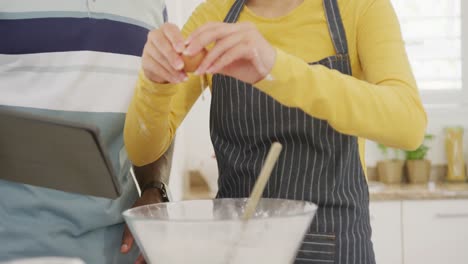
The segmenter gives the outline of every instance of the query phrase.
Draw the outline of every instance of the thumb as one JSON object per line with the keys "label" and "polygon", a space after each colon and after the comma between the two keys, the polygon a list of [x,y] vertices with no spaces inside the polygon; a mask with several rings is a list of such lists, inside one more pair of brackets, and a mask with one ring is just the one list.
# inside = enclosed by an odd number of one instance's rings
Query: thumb
{"label": "thumb", "polygon": [[129,252],[131,249],[133,245],[134,239],[127,225],[125,225],[125,228],[123,234],[121,247],[120,249],[121,253],[125,254]]}

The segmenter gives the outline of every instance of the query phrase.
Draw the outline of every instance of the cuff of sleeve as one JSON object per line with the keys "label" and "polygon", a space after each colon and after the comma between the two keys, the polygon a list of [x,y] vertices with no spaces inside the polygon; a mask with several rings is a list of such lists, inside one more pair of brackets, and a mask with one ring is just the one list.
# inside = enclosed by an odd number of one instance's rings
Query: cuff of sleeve
{"label": "cuff of sleeve", "polygon": [[143,71],[140,71],[139,76],[139,80],[142,88],[149,92],[153,94],[162,95],[168,95],[166,96],[174,95],[177,91],[177,84],[167,83],[169,84],[164,84],[156,83],[148,79],[145,75]]}
{"label": "cuff of sleeve", "polygon": [[270,88],[278,87],[277,86],[284,83],[289,78],[289,74],[290,68],[288,71],[288,65],[290,65],[290,55],[289,55],[280,49],[276,48],[276,57],[274,65],[270,73],[265,78],[258,82],[253,85],[261,90],[267,90]]}

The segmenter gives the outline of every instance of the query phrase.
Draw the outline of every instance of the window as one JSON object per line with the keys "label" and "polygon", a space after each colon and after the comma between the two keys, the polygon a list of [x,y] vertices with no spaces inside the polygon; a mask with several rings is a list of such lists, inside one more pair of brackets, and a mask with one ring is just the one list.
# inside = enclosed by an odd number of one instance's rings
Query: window
{"label": "window", "polygon": [[462,0],[391,0],[398,15],[410,62],[412,66],[424,103],[431,104],[458,104],[463,103],[464,96],[468,95],[462,84],[462,61],[463,57],[462,42]]}

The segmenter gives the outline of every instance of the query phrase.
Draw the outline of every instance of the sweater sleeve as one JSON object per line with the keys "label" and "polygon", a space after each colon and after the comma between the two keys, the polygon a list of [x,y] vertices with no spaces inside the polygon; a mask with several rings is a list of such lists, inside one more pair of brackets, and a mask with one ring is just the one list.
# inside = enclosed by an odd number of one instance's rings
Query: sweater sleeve
{"label": "sweater sleeve", "polygon": [[361,80],[320,65],[310,66],[301,59],[277,49],[277,58],[270,77],[254,85],[281,103],[290,107],[297,107],[314,117],[328,121],[331,126],[339,132],[376,141],[392,147],[404,149],[415,149],[420,145],[424,137],[427,120],[425,111],[421,102],[413,75],[409,64],[396,15],[389,0],[375,0],[361,13],[357,26],[357,48],[365,79]]}
{"label": "sweater sleeve", "polygon": [[[175,135],[177,129],[201,93],[201,81],[199,76],[190,75],[188,81],[178,84],[160,84],[150,81],[141,71],[136,86],[134,96],[130,104],[126,118],[124,133],[124,137],[126,148],[130,159],[136,166],[142,166],[150,163],[161,157],[169,147]],[[198,6],[181,31],[186,38],[193,31],[200,26],[210,21],[219,21],[222,14],[218,1],[214,0],[209,0]]]}

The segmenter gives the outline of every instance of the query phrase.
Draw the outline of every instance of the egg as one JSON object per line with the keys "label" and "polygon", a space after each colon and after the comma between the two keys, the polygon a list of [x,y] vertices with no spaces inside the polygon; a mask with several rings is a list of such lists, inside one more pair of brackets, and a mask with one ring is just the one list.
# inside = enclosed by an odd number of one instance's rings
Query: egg
{"label": "egg", "polygon": [[208,53],[206,49],[203,49],[197,54],[193,56],[190,56],[182,55],[182,58],[184,62],[184,71],[188,73],[191,73],[197,70],[200,65],[207,54]]}

